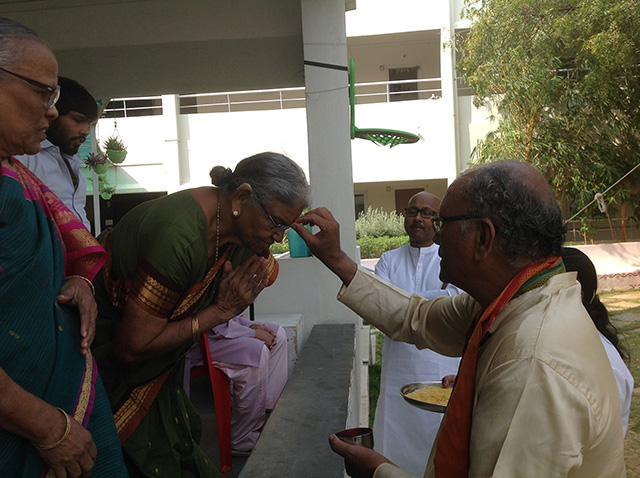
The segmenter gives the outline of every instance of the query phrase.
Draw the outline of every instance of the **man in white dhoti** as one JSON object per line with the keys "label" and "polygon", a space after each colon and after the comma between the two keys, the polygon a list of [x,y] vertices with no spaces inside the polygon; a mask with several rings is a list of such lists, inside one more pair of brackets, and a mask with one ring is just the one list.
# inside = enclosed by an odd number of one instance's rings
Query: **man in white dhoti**
{"label": "man in white dhoti", "polygon": [[[375,449],[412,475],[422,476],[426,465],[425,455],[432,447],[442,419],[442,414],[418,409],[407,404],[400,395],[400,388],[407,383],[439,380],[446,375],[457,373],[460,358],[445,357],[429,349],[419,350],[416,345],[395,341],[385,335],[382,351],[382,363],[380,393],[376,409],[374,424]],[[440,208],[440,199],[427,192],[420,192],[411,197],[404,211],[404,227],[411,240],[408,245],[383,253],[375,269],[376,275],[410,293],[414,293],[429,299],[444,295],[455,295],[461,293],[460,289],[439,280],[440,267],[439,246],[433,242],[434,233],[431,218]]]}

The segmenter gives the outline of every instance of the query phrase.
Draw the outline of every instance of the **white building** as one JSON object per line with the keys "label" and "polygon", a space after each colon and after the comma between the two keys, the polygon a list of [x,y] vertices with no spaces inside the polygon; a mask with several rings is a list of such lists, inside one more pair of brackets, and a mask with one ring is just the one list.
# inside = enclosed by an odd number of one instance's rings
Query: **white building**
{"label": "white building", "polygon": [[[469,25],[459,18],[462,0],[437,1],[397,0],[391,9],[385,0],[366,0],[358,3],[357,9],[346,12],[347,53],[355,61],[356,103],[354,123],[359,128],[378,128],[405,131],[419,135],[421,139],[416,143],[387,148],[359,138],[351,140],[355,214],[370,207],[401,212],[410,196],[419,190],[427,190],[441,197],[448,185],[465,168],[474,145],[492,127],[487,110],[473,108],[469,89],[455,80],[450,32],[464,30]],[[180,189],[209,184],[209,168],[219,164],[232,167],[242,158],[267,149],[289,155],[309,173],[305,87],[239,92],[171,95],[114,100],[98,125],[97,136],[103,139],[111,134],[116,120],[118,133],[130,148],[127,161],[109,172],[109,182],[117,185],[117,193],[109,204],[102,204],[103,227],[115,221],[138,200],[151,196],[132,197],[125,193],[170,193]],[[348,74],[345,70],[343,90],[348,95]]]}

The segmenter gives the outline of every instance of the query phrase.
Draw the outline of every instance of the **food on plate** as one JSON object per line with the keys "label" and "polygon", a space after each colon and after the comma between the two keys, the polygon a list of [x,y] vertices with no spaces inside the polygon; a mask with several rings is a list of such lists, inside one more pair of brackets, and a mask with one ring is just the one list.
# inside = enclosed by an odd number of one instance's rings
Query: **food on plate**
{"label": "food on plate", "polygon": [[406,394],[407,397],[422,402],[445,406],[447,405],[453,389],[451,387],[447,388],[444,388],[436,386],[426,387],[415,390]]}

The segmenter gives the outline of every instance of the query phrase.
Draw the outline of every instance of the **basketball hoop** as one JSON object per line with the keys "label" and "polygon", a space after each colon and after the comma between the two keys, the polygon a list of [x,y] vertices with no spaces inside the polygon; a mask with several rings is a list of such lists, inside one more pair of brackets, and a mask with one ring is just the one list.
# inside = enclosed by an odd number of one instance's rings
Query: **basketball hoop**
{"label": "basketball hoop", "polygon": [[360,129],[355,126],[355,97],[354,74],[354,61],[351,57],[349,71],[349,88],[350,102],[351,122],[350,126],[351,130],[351,139],[357,138],[364,139],[371,141],[379,146],[388,146],[391,148],[400,144],[408,144],[417,142],[421,137],[415,134],[401,131],[385,129],[370,128],[366,129]]}

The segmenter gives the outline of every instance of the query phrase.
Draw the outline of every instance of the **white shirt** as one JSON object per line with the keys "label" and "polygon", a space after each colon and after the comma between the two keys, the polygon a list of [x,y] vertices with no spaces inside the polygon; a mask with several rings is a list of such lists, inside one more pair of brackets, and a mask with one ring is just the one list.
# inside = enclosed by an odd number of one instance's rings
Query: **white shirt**
{"label": "white shirt", "polygon": [[[441,380],[444,376],[457,373],[460,359],[443,356],[429,349],[418,349],[415,345],[392,340],[385,336],[382,351],[382,364],[380,390],[374,422],[374,448],[413,476],[422,476],[425,470],[426,460],[432,447],[442,419],[442,414],[418,409],[407,403],[400,394],[401,387],[409,383]],[[439,246],[435,244],[427,247],[417,248],[407,244],[399,248],[383,253],[376,266],[376,275],[410,293],[415,293],[427,298],[433,298],[443,295],[456,295],[462,291],[449,284],[444,290],[439,277],[440,267]]]}
{"label": "white shirt", "polygon": [[619,353],[613,345],[605,336],[600,333],[600,337],[612,367],[619,391],[623,429],[623,433],[626,435],[628,425],[632,396],[634,385],[634,379]]}
{"label": "white shirt", "polygon": [[[90,231],[90,223],[87,218],[85,209],[86,199],[86,183],[80,168],[83,163],[77,156],[61,153],[59,147],[53,144],[48,140],[44,140],[41,144],[41,151],[35,155],[23,155],[15,157],[39,178],[80,220]],[[64,155],[78,180],[78,186],[74,186],[69,170],[62,157]]]}

